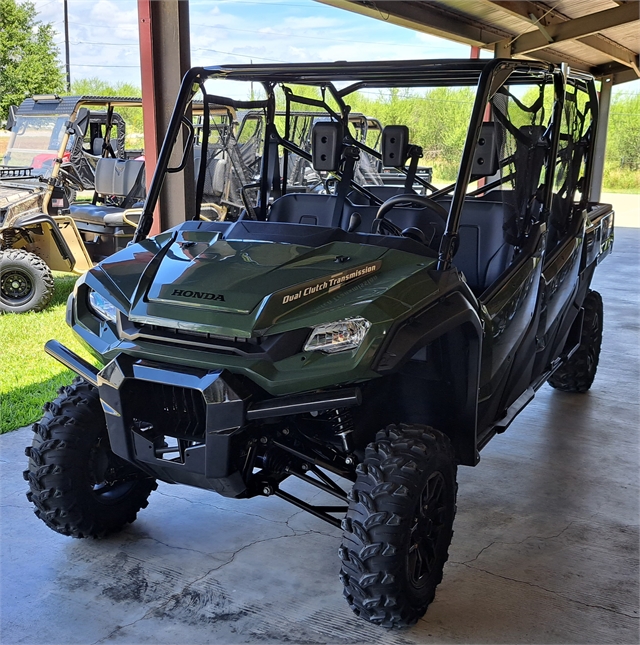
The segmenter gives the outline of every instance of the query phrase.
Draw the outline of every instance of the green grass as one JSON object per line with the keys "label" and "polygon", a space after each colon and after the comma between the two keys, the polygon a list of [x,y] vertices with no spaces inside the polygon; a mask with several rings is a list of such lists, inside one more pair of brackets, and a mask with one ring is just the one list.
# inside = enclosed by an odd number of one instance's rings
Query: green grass
{"label": "green grass", "polygon": [[633,170],[626,168],[613,167],[609,164],[605,164],[603,180],[603,191],[608,192],[616,192],[635,193],[640,192],[640,170]]}
{"label": "green grass", "polygon": [[43,346],[47,340],[55,338],[91,362],[95,362],[65,322],[66,301],[78,276],[56,272],[55,277],[55,292],[52,302],[42,313],[0,314],[0,406],[0,435],[37,421],[42,414],[42,407],[44,403],[55,398],[58,387],[71,383],[75,375],[43,351]]}

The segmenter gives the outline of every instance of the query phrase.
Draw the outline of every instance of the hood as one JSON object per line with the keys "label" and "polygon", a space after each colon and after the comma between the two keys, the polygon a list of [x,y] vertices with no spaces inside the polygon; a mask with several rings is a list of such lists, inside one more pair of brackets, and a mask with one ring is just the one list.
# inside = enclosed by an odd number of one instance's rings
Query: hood
{"label": "hood", "polygon": [[172,242],[160,262],[147,293],[148,304],[167,304],[200,309],[205,311],[250,314],[272,297],[277,297],[284,305],[303,300],[309,301],[325,292],[329,293],[342,284],[346,276],[356,272],[349,280],[375,272],[381,264],[377,260],[384,254],[384,250],[369,246],[366,251],[359,250],[357,257],[344,256],[345,244],[331,244],[315,249],[303,246],[270,242],[216,240],[210,243],[179,240]]}
{"label": "hood", "polygon": [[[129,320],[135,323],[146,323],[231,336],[247,337],[262,334],[275,326],[295,328],[303,325],[303,318],[334,315],[330,311],[344,304],[346,292],[358,287],[346,304],[374,299],[385,292],[392,273],[398,282],[398,262],[391,262],[395,270],[385,272],[386,254],[410,255],[381,247],[337,241],[314,248],[300,244],[262,241],[222,239],[220,232],[180,229],[127,248],[101,263],[93,273],[120,302]],[[411,273],[419,270],[413,255]]]}
{"label": "hood", "polygon": [[8,226],[13,225],[16,219],[21,216],[32,211],[40,211],[45,190],[43,184],[34,179],[30,180],[26,179],[21,181],[4,181],[0,182],[0,225]]}
{"label": "hood", "polygon": [[382,259],[389,250],[383,247],[342,242],[333,242],[314,248],[303,244],[223,239],[218,231],[186,230],[181,228],[131,246],[110,257],[92,270],[89,285],[97,278],[132,322],[157,324],[195,330],[226,335],[250,336],[299,316],[300,310],[336,300],[337,292],[345,291],[345,287],[363,283],[382,272]]}

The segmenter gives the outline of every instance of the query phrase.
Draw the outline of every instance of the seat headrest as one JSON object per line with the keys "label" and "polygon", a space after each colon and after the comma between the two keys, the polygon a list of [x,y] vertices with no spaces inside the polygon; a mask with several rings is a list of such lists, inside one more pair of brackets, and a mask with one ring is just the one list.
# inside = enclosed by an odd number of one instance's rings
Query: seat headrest
{"label": "seat headrest", "polygon": [[95,189],[97,193],[102,195],[127,196],[134,186],[138,177],[144,170],[144,162],[138,160],[126,159],[100,158],[96,166],[95,179]]}
{"label": "seat headrest", "polygon": [[314,123],[312,130],[312,165],[315,170],[332,172],[339,169],[343,146],[344,130],[341,122],[323,122]]}
{"label": "seat headrest", "polygon": [[92,143],[92,149],[91,154],[95,156],[102,156],[102,151],[104,140],[102,137],[96,137]]}

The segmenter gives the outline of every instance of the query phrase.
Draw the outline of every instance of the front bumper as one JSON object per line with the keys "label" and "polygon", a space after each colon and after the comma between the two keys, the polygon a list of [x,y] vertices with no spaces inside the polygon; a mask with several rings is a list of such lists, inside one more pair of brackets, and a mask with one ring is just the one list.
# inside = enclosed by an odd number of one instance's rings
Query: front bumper
{"label": "front bumper", "polygon": [[309,412],[350,407],[361,403],[361,391],[355,387],[280,397],[263,397],[240,378],[226,370],[209,371],[170,365],[120,354],[100,371],[56,341],[49,341],[45,347],[46,351],[89,382],[97,386],[105,416],[112,451],[154,477],[170,483],[179,483],[215,491],[227,497],[247,497],[255,493],[247,487],[251,472],[249,463],[250,445],[263,435],[262,422],[267,419],[276,419]]}
{"label": "front bumper", "polygon": [[170,483],[180,483],[213,490],[225,496],[238,497],[244,495],[246,487],[239,471],[234,465],[232,444],[238,439],[245,424],[245,396],[241,395],[232,375],[224,371],[207,372],[195,370],[174,370],[160,364],[120,355],[99,372],[97,378],[100,397],[107,423],[111,448],[115,454],[137,465],[157,478]]}

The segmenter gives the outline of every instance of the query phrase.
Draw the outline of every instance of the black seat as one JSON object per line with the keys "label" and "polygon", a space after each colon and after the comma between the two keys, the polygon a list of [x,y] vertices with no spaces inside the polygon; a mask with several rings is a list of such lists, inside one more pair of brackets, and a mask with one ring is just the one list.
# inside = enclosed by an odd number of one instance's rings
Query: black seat
{"label": "black seat", "polygon": [[126,224],[123,215],[125,211],[132,206],[134,201],[143,191],[143,184],[144,162],[131,159],[100,158],[97,163],[95,177],[95,192],[102,197],[114,197],[123,198],[123,206],[119,207],[101,204],[78,204],[70,206],[70,214],[80,227],[83,223],[106,226],[121,226]]}
{"label": "black seat", "polygon": [[[459,233],[459,246],[454,257],[453,263],[464,275],[471,289],[479,295],[504,272],[513,259],[514,247],[507,241],[505,233],[505,222],[511,221],[514,216],[514,206],[502,201],[489,201],[490,193],[484,198],[466,198],[462,209]],[[451,198],[437,200],[448,210],[450,208]]]}
{"label": "black seat", "polygon": [[[207,159],[203,190],[203,195],[206,201],[214,201],[219,198],[223,194],[225,186],[227,165],[228,161],[226,152],[220,145],[214,144],[207,147]],[[194,169],[194,173],[197,178],[200,170],[201,159],[202,155],[202,148],[199,144],[193,147]]]}

